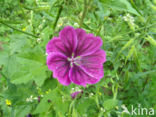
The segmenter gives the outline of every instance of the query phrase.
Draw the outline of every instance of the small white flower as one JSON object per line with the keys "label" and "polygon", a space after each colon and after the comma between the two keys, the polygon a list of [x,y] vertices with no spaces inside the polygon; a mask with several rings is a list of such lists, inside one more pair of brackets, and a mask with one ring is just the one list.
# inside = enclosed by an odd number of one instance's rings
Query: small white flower
{"label": "small white flower", "polygon": [[32,95],[28,98],[26,98],[26,101],[29,102],[33,102],[33,95]]}
{"label": "small white flower", "polygon": [[130,17],[130,14],[128,12],[127,17]]}
{"label": "small white flower", "polygon": [[75,88],[72,88],[71,92],[75,92]]}
{"label": "small white flower", "polygon": [[29,98],[26,98],[26,101],[29,102]]}
{"label": "small white flower", "polygon": [[132,25],[134,25],[134,21],[135,21],[133,16],[132,16],[129,14],[125,15],[127,16],[123,16],[123,20],[130,23]]}
{"label": "small white flower", "polygon": [[74,23],[74,26],[79,27],[79,24],[78,23]]}
{"label": "small white flower", "polygon": [[101,107],[100,110],[104,112],[105,112],[105,109]]}
{"label": "small white flower", "polygon": [[90,92],[89,97],[91,97],[95,94],[91,93]]}
{"label": "small white flower", "polygon": [[128,21],[127,17],[125,16],[123,17],[124,21]]}
{"label": "small white flower", "polygon": [[39,38],[37,38],[37,43],[41,43],[41,39]]}

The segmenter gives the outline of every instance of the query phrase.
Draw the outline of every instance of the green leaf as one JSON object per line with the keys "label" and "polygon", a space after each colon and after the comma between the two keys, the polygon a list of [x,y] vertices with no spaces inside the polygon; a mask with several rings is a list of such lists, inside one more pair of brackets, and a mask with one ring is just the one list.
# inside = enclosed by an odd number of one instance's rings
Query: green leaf
{"label": "green leaf", "polygon": [[134,50],[135,46],[133,45],[129,51],[125,61],[125,64],[130,57],[131,57],[134,52]]}
{"label": "green leaf", "polygon": [[87,113],[88,110],[90,106],[96,106],[95,100],[90,98],[84,98],[80,100],[79,99],[78,104],[75,105],[76,110],[77,108],[78,113],[82,114]]}
{"label": "green leaf", "polygon": [[104,109],[109,110],[113,109],[118,103],[118,101],[114,99],[109,99],[105,101],[104,100],[103,107],[104,105]]}
{"label": "green leaf", "polygon": [[47,101],[52,99],[50,98],[53,97],[55,95],[56,91],[56,90],[53,91],[49,93],[50,94],[45,95],[41,101],[38,105],[34,112],[32,113],[34,114],[46,112],[48,112],[50,108],[52,105],[52,103]]}
{"label": "green leaf", "polygon": [[24,66],[22,65],[21,64],[20,71],[18,71],[14,74],[13,74],[11,78],[11,82],[17,84],[26,83],[30,81],[35,81],[35,83],[39,86],[41,86],[44,82],[47,77],[47,76],[46,72],[47,68],[46,66],[43,66],[39,64],[30,63]]}
{"label": "green leaf", "polygon": [[148,34],[148,36],[144,38],[152,45],[156,47],[156,40],[155,40],[150,36]]}
{"label": "green leaf", "polygon": [[9,61],[8,67],[5,71],[9,73],[9,75],[11,82],[17,84],[26,83],[30,81],[35,81],[36,84],[40,86],[42,85],[47,77],[47,72],[46,74],[47,68],[47,67],[45,63],[45,55],[41,48],[37,47],[33,48],[35,49],[31,49],[25,50],[23,53],[19,53],[17,57],[16,56],[12,57],[11,58],[10,63]]}
{"label": "green leaf", "polygon": [[29,45],[30,48],[30,40],[28,40],[26,36],[22,34],[20,35],[14,34],[16,35],[11,35],[10,38],[10,40],[11,38],[9,47],[10,49],[10,53],[13,54],[19,52],[24,52],[22,50]]}
{"label": "green leaf", "polygon": [[131,5],[127,0],[117,0],[119,1],[115,0],[100,0],[100,2],[101,2],[107,7],[109,7],[113,9],[113,10],[126,11],[127,11],[138,16],[140,16],[140,15]]}
{"label": "green leaf", "polygon": [[73,108],[72,117],[79,117],[77,112],[75,108]]}
{"label": "green leaf", "polygon": [[18,108],[15,114],[16,116],[17,117],[25,117],[29,112],[30,114],[31,108],[31,106],[26,105],[24,106],[18,106]]}
{"label": "green leaf", "polygon": [[0,67],[2,65],[6,65],[8,61],[9,56],[7,52],[3,51],[0,51]]}
{"label": "green leaf", "polygon": [[131,5],[127,0],[118,0],[125,5],[128,12],[132,13],[136,15],[140,16],[140,15]]}
{"label": "green leaf", "polygon": [[139,71],[142,71],[141,67],[140,63],[141,65],[140,60],[138,57],[138,53],[136,49],[134,49],[134,56],[133,57],[136,63],[136,65]]}
{"label": "green leaf", "polygon": [[115,60],[116,61],[122,52],[130,46],[134,41],[134,39],[130,39],[121,49],[118,54]]}
{"label": "green leaf", "polygon": [[43,65],[47,64],[46,63],[46,57],[45,53],[41,47],[37,46],[33,47],[35,48],[30,48],[26,49],[21,53],[18,54],[18,57],[22,59],[29,60],[30,62],[33,61],[31,62],[36,62],[37,63],[38,62]]}
{"label": "green leaf", "polygon": [[52,90],[56,88],[57,87],[57,83],[58,83],[57,79],[53,78],[51,78],[51,73],[50,76],[49,74],[50,78],[46,79],[43,85],[42,86],[43,91],[46,91],[50,89]]}
{"label": "green leaf", "polygon": [[[39,113],[48,112],[51,106],[57,113],[59,114],[57,115],[64,115],[64,113],[66,113],[68,111],[69,105],[68,101],[64,101],[62,98],[62,95],[60,93],[58,88],[55,89],[51,91],[51,92],[44,96],[44,97],[39,104],[33,113],[35,114]],[[50,101],[50,102],[48,101],[49,99]]]}
{"label": "green leaf", "polygon": [[136,11],[142,16],[143,16],[141,12],[140,12],[138,8],[135,4],[133,0],[130,0],[131,4]]}

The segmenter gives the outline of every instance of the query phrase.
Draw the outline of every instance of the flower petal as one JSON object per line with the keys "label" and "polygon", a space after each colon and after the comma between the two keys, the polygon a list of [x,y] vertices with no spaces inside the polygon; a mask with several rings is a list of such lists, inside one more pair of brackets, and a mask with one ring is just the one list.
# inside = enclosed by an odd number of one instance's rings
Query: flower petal
{"label": "flower petal", "polygon": [[60,53],[52,52],[54,53],[50,53],[47,57],[47,64],[49,69],[53,71],[53,76],[58,79],[59,82],[64,85],[69,85],[71,82],[69,78],[70,63],[67,61],[67,57],[64,55]]}
{"label": "flower petal", "polygon": [[68,71],[64,77],[59,77],[58,75],[58,80],[61,84],[66,86],[70,84],[71,82],[70,78],[69,77],[69,73]]}
{"label": "flower petal", "polygon": [[66,61],[67,57],[66,56],[60,53],[53,52],[51,53],[47,56],[47,65],[49,69],[53,71],[54,70],[61,66],[65,65],[67,62],[66,63],[67,59]]}
{"label": "flower petal", "polygon": [[85,71],[91,75],[97,78],[102,78],[104,74],[103,68],[103,64],[106,60],[106,55],[104,50],[98,49],[100,50],[98,50],[95,52],[89,55],[83,56],[81,56],[80,60],[75,61],[85,70],[83,71]]}
{"label": "flower petal", "polygon": [[70,51],[66,48],[65,49],[63,42],[62,44],[62,40],[57,37],[55,37],[49,41],[46,47],[46,51],[49,55],[50,52],[58,52],[62,53],[67,56],[69,56]]}
{"label": "flower petal", "polygon": [[100,79],[94,78],[96,77],[91,76],[84,71],[80,66],[74,65],[73,66],[70,70],[69,73],[70,80],[74,83],[78,85],[81,85],[85,87],[87,83],[89,84],[93,84],[97,83]]}
{"label": "flower petal", "polygon": [[60,35],[59,35],[61,40],[62,40],[63,43],[65,48],[68,50],[69,50],[69,52],[72,56],[72,54],[75,50],[77,45],[77,37],[76,32],[74,28],[70,26],[66,26],[62,31],[61,29]]}
{"label": "flower petal", "polygon": [[87,55],[94,53],[95,51],[99,49],[102,45],[102,41],[100,37],[96,37],[92,35],[94,34],[85,34],[82,30],[79,35],[80,35],[80,34],[84,36],[79,36],[78,41],[77,47],[75,51],[76,55],[76,56]]}
{"label": "flower petal", "polygon": [[78,41],[81,41],[82,38],[85,38],[86,34],[87,35],[85,31],[85,30],[78,28],[76,29],[75,29],[77,36]]}

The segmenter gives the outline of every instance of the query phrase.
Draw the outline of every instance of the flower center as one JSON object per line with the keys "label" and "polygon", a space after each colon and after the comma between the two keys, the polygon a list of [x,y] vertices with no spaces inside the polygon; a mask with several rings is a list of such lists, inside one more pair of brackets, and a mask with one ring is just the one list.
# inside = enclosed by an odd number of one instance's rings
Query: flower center
{"label": "flower center", "polygon": [[74,54],[73,52],[71,58],[68,57],[67,59],[70,63],[70,66],[73,67],[73,64],[80,65],[77,63],[80,58],[80,56],[78,56],[74,58]]}

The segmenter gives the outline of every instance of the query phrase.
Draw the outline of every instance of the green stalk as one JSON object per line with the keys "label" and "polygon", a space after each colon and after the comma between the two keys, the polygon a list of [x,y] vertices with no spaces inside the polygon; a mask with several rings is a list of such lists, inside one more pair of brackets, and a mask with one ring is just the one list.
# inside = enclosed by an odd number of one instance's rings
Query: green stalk
{"label": "green stalk", "polygon": [[156,23],[153,24],[148,26],[147,26],[139,28],[134,31],[130,31],[126,33],[121,34],[119,35],[124,35],[134,32],[142,30],[153,26],[156,25]]}
{"label": "green stalk", "polygon": [[11,113],[10,117],[14,117],[14,108],[12,106]]}
{"label": "green stalk", "polygon": [[63,2],[62,5],[60,5],[56,18],[54,22],[53,29],[55,30],[57,23],[60,17],[61,13],[63,9]]}
{"label": "green stalk", "polygon": [[2,72],[1,70],[0,73],[3,77],[4,77],[7,82],[8,80],[8,79]]}
{"label": "green stalk", "polygon": [[84,0],[84,7],[82,16],[80,20],[80,25],[78,26],[82,27],[83,23],[83,21],[85,17],[87,10],[87,0]]}
{"label": "green stalk", "polygon": [[15,28],[1,21],[0,22],[0,23],[8,27],[13,29],[14,30],[18,31],[27,35],[37,38],[39,38],[39,37],[30,33],[26,32],[23,31]]}
{"label": "green stalk", "polygon": [[0,98],[4,98],[1,94],[0,97]]}

